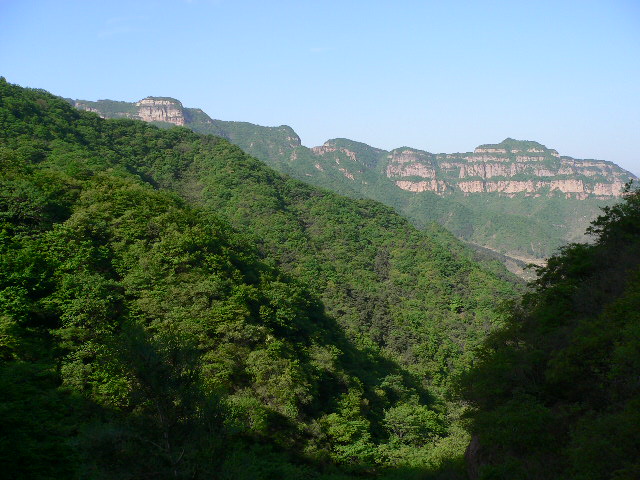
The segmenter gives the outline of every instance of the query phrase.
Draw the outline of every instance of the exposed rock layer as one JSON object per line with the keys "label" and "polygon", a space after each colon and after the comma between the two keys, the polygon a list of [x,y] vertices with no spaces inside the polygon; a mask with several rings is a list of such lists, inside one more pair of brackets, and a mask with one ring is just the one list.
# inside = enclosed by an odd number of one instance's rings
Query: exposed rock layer
{"label": "exposed rock layer", "polygon": [[152,122],[156,121],[170,123],[180,126],[185,125],[184,109],[179,101],[172,99],[163,99],[148,97],[136,103],[138,110],[138,115],[143,121]]}
{"label": "exposed rock layer", "polygon": [[[565,156],[536,142],[507,139],[499,144],[480,145],[471,153],[435,154],[407,147],[398,148],[389,152],[346,139],[328,140],[324,145],[307,149],[301,145],[300,139],[290,127],[262,127],[242,122],[228,122],[213,120],[200,109],[185,109],[178,100],[166,97],[148,97],[134,104],[101,100],[97,102],[74,101],[77,108],[96,112],[106,117],[122,117],[189,126],[224,136],[261,157],[288,158],[290,162],[306,161],[299,156],[305,150],[312,159],[315,173],[336,170],[349,181],[364,184],[368,183],[361,176],[374,170],[400,189],[416,193],[429,191],[444,196],[457,194],[466,195],[490,193],[502,196],[560,196],[577,199],[596,198],[604,199],[619,197],[625,185],[634,176],[610,162],[598,160],[580,160]],[[314,175],[307,171],[306,176]]]}
{"label": "exposed rock layer", "polygon": [[[378,164],[384,164],[383,174],[401,189],[415,193],[428,191],[443,195],[459,192],[465,195],[481,193],[495,193],[507,196],[521,195],[530,196],[564,196],[568,198],[584,199],[589,197],[608,198],[620,196],[624,186],[634,176],[610,162],[597,160],[581,160],[559,155],[556,150],[549,149],[535,142],[507,139],[500,144],[479,146],[473,153],[435,154],[405,147],[381,154]],[[362,165],[358,153],[338,145],[333,140],[312,149],[313,155],[325,157],[332,154],[339,165],[341,158],[350,160],[352,165]]]}
{"label": "exposed rock layer", "polygon": [[185,110],[180,101],[172,98],[164,97],[148,97],[133,104],[128,104],[125,102],[115,102],[108,100],[100,100],[96,102],[80,101],[75,101],[74,106],[79,109],[90,111],[100,114],[104,118],[129,118],[147,121],[148,122],[162,122],[182,126],[186,124]]}

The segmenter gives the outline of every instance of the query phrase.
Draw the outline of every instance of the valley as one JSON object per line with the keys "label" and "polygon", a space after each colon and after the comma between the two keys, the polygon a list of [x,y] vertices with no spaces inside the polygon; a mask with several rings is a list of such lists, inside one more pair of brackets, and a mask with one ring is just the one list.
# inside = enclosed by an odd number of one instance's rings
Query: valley
{"label": "valley", "polygon": [[306,182],[354,198],[371,198],[392,207],[421,229],[433,221],[445,227],[465,242],[495,251],[503,256],[503,263],[514,273],[531,278],[522,268],[522,263],[540,264],[567,242],[585,241],[584,231],[603,206],[610,205],[619,199],[625,183],[637,177],[610,162],[599,160],[582,160],[562,155],[536,142],[507,139],[498,144],[479,145],[473,152],[435,154],[407,147],[387,151],[348,139],[332,139],[317,147],[309,148],[302,145],[299,136],[288,126],[264,127],[245,122],[214,120],[200,109],[186,108],[177,100],[166,97],[149,97],[134,104],[104,100],[93,102],[81,100],[71,101],[77,108],[93,111],[107,118],[135,118],[165,126],[176,125],[185,126],[197,132],[222,136],[279,171]]}
{"label": "valley", "polygon": [[[162,99],[163,115],[142,102],[134,108],[113,101],[112,112],[130,112],[114,120],[74,108],[65,100],[38,89],[26,89],[0,79],[0,395],[3,473],[13,478],[120,479],[125,478],[358,480],[461,480],[575,478],[586,480],[633,478],[640,469],[637,454],[640,281],[640,191],[631,187],[588,226],[589,243],[573,243],[547,259],[527,287],[502,266],[506,256],[487,247],[469,247],[436,222],[424,222],[419,229],[392,207],[353,192],[350,198],[279,173],[222,136],[202,135],[185,128],[164,128],[183,117],[171,99]],[[406,175],[432,175],[440,164],[415,159],[383,163],[394,155],[344,141],[315,150],[313,169],[355,180],[328,165],[345,165],[344,155],[349,161]],[[538,192],[465,192],[458,201],[504,213],[515,205],[548,214],[569,200],[583,203],[605,191],[561,192],[545,197]],[[540,148],[509,140],[468,155],[490,155],[517,166],[517,147]],[[400,190],[403,194],[447,201],[445,192]],[[582,188],[605,183],[604,177],[584,173]],[[609,164],[577,162],[582,169],[617,170]],[[278,132],[289,143],[297,142],[284,126]],[[508,215],[503,225],[517,233],[518,227]],[[370,176],[382,185],[402,180]],[[268,153],[273,143],[253,141]],[[248,124],[234,131],[262,131]]]}

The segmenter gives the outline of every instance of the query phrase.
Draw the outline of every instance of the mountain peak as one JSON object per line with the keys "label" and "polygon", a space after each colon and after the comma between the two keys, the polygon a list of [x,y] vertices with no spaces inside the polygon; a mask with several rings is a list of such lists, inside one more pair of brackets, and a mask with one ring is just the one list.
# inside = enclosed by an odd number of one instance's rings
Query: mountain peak
{"label": "mountain peak", "polygon": [[182,107],[182,103],[178,100],[174,98],[170,97],[153,96],[149,96],[135,103],[138,105],[143,104],[161,103],[180,105],[178,106]]}
{"label": "mountain peak", "polygon": [[519,140],[508,137],[498,144],[484,144],[477,147],[474,152],[477,153],[493,153],[504,154],[527,153],[544,153],[556,157],[560,157],[556,150],[547,148],[546,146],[538,142],[529,140]]}

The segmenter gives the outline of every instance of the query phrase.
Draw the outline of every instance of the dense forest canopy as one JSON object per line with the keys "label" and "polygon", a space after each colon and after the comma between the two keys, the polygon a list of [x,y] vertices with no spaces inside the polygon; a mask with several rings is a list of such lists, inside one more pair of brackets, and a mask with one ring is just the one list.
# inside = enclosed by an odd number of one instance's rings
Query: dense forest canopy
{"label": "dense forest canopy", "polygon": [[513,298],[518,289],[498,263],[478,265],[473,254],[438,226],[421,233],[390,209],[372,201],[347,199],[282,176],[219,137],[198,135],[182,127],[164,130],[133,120],[106,121],[91,113],[75,111],[64,101],[43,91],[22,88],[0,81],[1,341],[2,469],[13,477],[46,478],[311,478],[392,473],[402,467],[409,476],[459,461],[467,437],[459,426],[460,405],[447,398],[453,379],[470,365],[472,350],[504,317],[495,307],[497,299]]}
{"label": "dense forest canopy", "polygon": [[607,209],[591,228],[595,243],[569,245],[550,261],[521,300],[522,286],[496,262],[482,261],[437,224],[419,231],[387,207],[373,201],[349,199],[278,174],[224,139],[179,128],[161,129],[139,121],[102,119],[44,91],[20,88],[0,79],[0,469],[9,478],[54,479],[220,478],[233,479],[465,478],[464,451],[472,478],[637,478],[638,414],[640,213],[639,193],[630,191],[622,204]]}
{"label": "dense forest canopy", "polygon": [[640,190],[628,190],[623,203],[603,209],[603,214],[593,222],[588,231],[594,238],[594,244],[568,244],[541,269],[533,290],[514,308],[504,328],[491,334],[478,355],[478,362],[464,380],[464,393],[474,407],[469,413],[470,427],[475,436],[468,453],[471,476],[490,479],[532,479],[567,478],[585,480],[608,479],[632,479],[640,477],[640,383],[638,375],[640,364]]}

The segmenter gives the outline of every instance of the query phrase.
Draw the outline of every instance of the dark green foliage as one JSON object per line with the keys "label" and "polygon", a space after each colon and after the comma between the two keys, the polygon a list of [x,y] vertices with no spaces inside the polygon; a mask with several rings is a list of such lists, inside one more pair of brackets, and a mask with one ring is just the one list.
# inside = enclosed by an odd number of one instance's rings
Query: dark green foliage
{"label": "dark green foliage", "polygon": [[[53,365],[16,360],[12,362],[3,362],[0,368],[0,436],[0,466],[4,477],[19,479],[52,479],[73,477],[77,466],[77,460],[72,446],[63,440],[74,434],[79,414],[84,402],[70,394],[59,390],[59,383]],[[9,337],[5,329],[1,334],[4,348]]]}
{"label": "dark green foliage", "polygon": [[622,203],[606,209],[588,231],[597,238],[593,244],[571,244],[539,270],[539,279],[534,283],[535,291],[525,296],[521,304],[515,308],[505,328],[491,335],[482,351],[480,360],[465,380],[465,394],[475,407],[471,414],[471,431],[476,435],[481,447],[472,462],[478,467],[481,478],[572,478],[579,479],[636,478],[640,468],[637,455],[640,444],[640,435],[637,427],[640,416],[640,385],[637,374],[640,363],[639,339],[640,308],[640,191],[629,191]]}
{"label": "dark green foliage", "polygon": [[473,254],[440,228],[420,232],[388,208],[369,200],[353,201],[282,176],[221,138],[198,135],[182,127],[164,130],[133,120],[104,121],[42,91],[22,89],[0,80],[0,369],[3,447],[0,466],[14,478],[343,478],[347,474],[385,474],[385,468],[406,467],[409,476],[453,462],[455,472],[465,438],[457,423],[459,406],[445,398],[452,379],[470,366],[472,349],[502,320],[495,301],[512,297],[518,289],[473,261]]}

